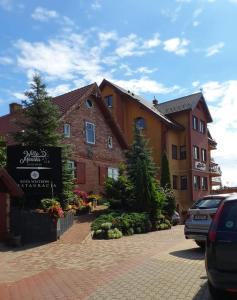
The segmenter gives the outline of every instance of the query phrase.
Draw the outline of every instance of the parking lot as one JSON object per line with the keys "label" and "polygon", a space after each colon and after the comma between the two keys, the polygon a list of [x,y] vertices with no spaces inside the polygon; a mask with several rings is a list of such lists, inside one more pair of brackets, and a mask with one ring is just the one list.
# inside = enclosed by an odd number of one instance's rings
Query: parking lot
{"label": "parking lot", "polygon": [[35,247],[23,248],[10,250],[2,245],[0,249],[0,299],[69,299],[173,299],[211,299],[207,289],[204,261],[204,254],[193,241],[185,240],[183,233],[183,226],[179,225],[169,230],[125,237],[118,240],[92,240],[89,235],[82,243],[74,229],[73,238],[69,235],[54,243]]}

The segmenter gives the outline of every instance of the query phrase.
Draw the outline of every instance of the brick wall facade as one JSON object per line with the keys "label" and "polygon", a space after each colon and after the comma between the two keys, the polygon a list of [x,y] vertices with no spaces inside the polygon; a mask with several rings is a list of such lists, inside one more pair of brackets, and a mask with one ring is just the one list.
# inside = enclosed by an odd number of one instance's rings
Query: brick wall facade
{"label": "brick wall facade", "polygon": [[[102,101],[100,98],[90,97],[88,98],[82,98],[78,104],[73,110],[64,115],[62,120],[63,124],[70,124],[71,132],[71,136],[68,138],[64,138],[65,143],[72,144],[73,155],[72,159],[75,163],[76,171],[75,169],[75,174],[79,182],[79,187],[83,190],[96,193],[102,191],[104,180],[107,175],[107,167],[118,167],[119,163],[123,161],[123,151],[106,119],[102,113],[97,101]],[[89,122],[95,124],[95,144],[88,144],[86,141],[86,135],[85,122]],[[113,146],[111,150],[108,146],[108,137],[112,137]],[[88,108],[86,104],[86,99],[90,99],[92,103],[92,107]],[[62,130],[63,132],[63,125]]]}

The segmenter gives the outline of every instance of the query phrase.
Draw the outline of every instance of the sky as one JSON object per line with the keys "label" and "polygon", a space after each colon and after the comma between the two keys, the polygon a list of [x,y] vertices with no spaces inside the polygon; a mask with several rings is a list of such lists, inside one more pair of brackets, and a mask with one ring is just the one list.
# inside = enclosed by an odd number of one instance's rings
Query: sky
{"label": "sky", "polygon": [[35,72],[40,72],[50,95],[55,96],[94,82],[100,83],[105,78],[150,100],[155,97],[161,102],[169,100],[202,90],[214,121],[209,127],[211,134],[218,144],[218,149],[212,152],[215,161],[220,164],[223,173],[222,180],[224,185],[237,186],[236,168],[237,164],[237,64],[236,56],[237,50],[236,30],[237,26],[237,0],[79,0],[39,1],[35,0],[0,0],[0,116],[8,113],[8,105],[12,102],[21,102]]}

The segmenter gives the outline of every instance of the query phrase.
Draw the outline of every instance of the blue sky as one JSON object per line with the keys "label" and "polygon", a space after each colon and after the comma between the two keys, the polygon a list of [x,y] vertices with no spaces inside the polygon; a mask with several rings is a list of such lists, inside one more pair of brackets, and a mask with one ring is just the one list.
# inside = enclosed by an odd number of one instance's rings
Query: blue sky
{"label": "blue sky", "polygon": [[0,115],[8,113],[8,103],[22,101],[24,92],[28,87],[33,74],[36,70],[41,73],[47,85],[49,93],[54,96],[96,81],[99,85],[103,78],[110,80],[151,100],[155,96],[160,102],[198,91],[202,88],[214,120],[210,127],[211,133],[218,143],[218,150],[212,153],[217,162],[221,164],[224,184],[237,185],[236,171],[237,161],[236,141],[237,131],[237,63],[236,59],[237,43],[235,28],[237,28],[237,0],[122,0],[118,1],[106,0],[30,1],[0,0]]}

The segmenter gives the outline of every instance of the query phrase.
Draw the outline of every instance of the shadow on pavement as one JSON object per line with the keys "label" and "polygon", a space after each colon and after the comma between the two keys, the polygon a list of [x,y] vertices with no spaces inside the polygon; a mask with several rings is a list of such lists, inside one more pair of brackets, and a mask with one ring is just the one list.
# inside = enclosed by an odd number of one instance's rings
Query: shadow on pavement
{"label": "shadow on pavement", "polygon": [[208,289],[208,286],[206,281],[200,288],[200,289],[196,295],[191,299],[194,300],[210,300],[214,299],[210,296]]}
{"label": "shadow on pavement", "polygon": [[203,260],[205,256],[205,253],[201,248],[197,247],[198,248],[194,248],[182,250],[171,252],[169,254],[174,256],[186,259],[195,260]]}

